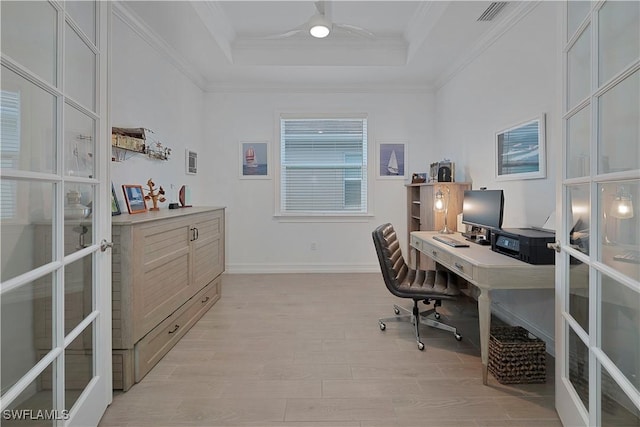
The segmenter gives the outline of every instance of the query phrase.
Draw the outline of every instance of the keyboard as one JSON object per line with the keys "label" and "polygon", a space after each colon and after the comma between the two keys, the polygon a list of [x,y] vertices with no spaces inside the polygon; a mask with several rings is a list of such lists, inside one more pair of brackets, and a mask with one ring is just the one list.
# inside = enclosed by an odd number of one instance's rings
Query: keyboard
{"label": "keyboard", "polygon": [[469,247],[469,244],[465,243],[449,237],[436,235],[438,236],[433,236],[433,239],[453,247]]}
{"label": "keyboard", "polygon": [[640,252],[630,251],[629,251],[622,254],[616,255],[613,258],[614,260],[619,261],[633,263],[640,264]]}

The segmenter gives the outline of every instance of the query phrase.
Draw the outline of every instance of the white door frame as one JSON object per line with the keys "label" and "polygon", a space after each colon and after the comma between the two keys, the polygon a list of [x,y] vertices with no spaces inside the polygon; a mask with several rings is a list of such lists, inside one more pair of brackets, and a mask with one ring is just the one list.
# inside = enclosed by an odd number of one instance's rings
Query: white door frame
{"label": "white door frame", "polygon": [[[81,106],[95,121],[94,164],[93,177],[83,178],[66,177],[62,167],[64,163],[64,137],[66,94],[64,86],[65,78],[65,31],[74,26],[81,32],[69,15],[65,13],[65,3],[52,1],[46,4],[55,9],[57,33],[50,36],[57,40],[55,58],[56,80],[50,83],[13,59],[2,55],[2,64],[24,79],[39,87],[56,99],[55,118],[56,133],[55,140],[56,169],[52,174],[18,169],[1,170],[1,179],[51,184],[54,189],[52,197],[52,223],[54,259],[41,266],[0,283],[0,293],[4,294],[41,278],[53,276],[52,297],[52,349],[5,391],[0,400],[0,411],[11,408],[16,399],[35,382],[46,369],[52,367],[52,407],[46,416],[57,426],[86,426],[97,425],[112,397],[111,336],[111,250],[102,251],[100,242],[111,240],[110,191],[110,164],[109,79],[111,2],[95,1],[96,43],[90,49],[95,52],[96,62],[94,113]],[[77,183],[92,187],[92,235],[91,244],[68,255],[64,255],[65,198],[64,189],[65,182]],[[92,292],[91,310],[74,329],[65,334],[65,266],[81,259],[92,259]],[[69,402],[65,402],[65,348],[88,328],[92,328],[92,377],[70,409],[66,411]],[[27,411],[20,416],[34,416]],[[69,104],[79,106],[74,100]]]}

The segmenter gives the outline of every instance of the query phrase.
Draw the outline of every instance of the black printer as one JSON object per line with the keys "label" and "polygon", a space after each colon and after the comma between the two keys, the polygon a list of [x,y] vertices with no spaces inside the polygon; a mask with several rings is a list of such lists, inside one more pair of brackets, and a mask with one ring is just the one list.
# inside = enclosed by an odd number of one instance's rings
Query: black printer
{"label": "black printer", "polygon": [[546,265],[555,263],[555,251],[551,249],[547,248],[547,243],[551,243],[555,242],[555,233],[550,231],[546,231],[530,228],[509,228],[492,230],[491,237],[491,249],[496,252],[509,256],[534,265]]}

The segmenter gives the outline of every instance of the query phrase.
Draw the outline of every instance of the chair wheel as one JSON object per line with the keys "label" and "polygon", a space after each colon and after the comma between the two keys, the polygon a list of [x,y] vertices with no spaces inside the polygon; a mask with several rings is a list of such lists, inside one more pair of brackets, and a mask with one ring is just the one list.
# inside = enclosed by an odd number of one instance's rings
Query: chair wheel
{"label": "chair wheel", "polygon": [[394,311],[396,315],[399,315],[400,314],[400,310],[396,308],[394,308]]}
{"label": "chair wheel", "polygon": [[381,322],[379,322],[379,326],[381,331],[383,331],[387,328],[386,327],[385,323]]}
{"label": "chair wheel", "polygon": [[421,351],[423,351],[425,347],[425,346],[422,342],[418,341],[418,349]]}
{"label": "chair wheel", "polygon": [[439,320],[441,317],[440,313],[437,313],[437,311],[434,315],[435,319]]}
{"label": "chair wheel", "polygon": [[455,332],[455,336],[454,334],[456,340],[458,341],[462,341],[462,336],[460,334],[456,333]]}

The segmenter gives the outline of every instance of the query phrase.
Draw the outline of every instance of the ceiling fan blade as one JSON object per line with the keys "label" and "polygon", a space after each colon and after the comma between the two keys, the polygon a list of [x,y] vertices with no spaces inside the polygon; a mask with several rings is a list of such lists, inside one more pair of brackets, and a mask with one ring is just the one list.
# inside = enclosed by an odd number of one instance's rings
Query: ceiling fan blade
{"label": "ceiling fan blade", "polygon": [[376,38],[375,34],[363,28],[356,26],[348,24],[341,24],[333,23],[333,27],[358,36],[370,39],[374,39]]}
{"label": "ceiling fan blade", "polygon": [[259,38],[263,39],[270,40],[284,39],[290,37],[291,37],[302,32],[306,32],[307,30],[307,25],[306,23],[297,27],[279,34],[269,35],[261,37]]}

